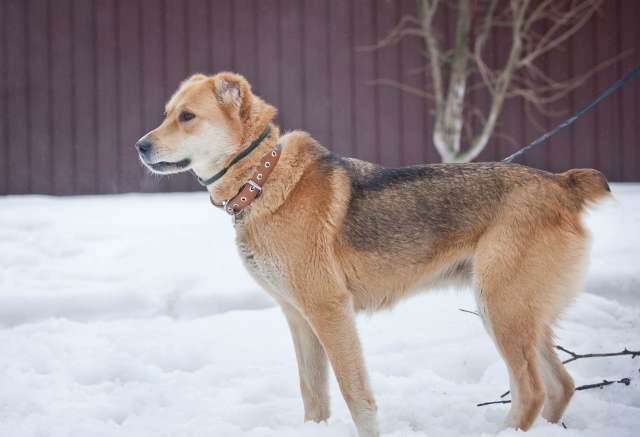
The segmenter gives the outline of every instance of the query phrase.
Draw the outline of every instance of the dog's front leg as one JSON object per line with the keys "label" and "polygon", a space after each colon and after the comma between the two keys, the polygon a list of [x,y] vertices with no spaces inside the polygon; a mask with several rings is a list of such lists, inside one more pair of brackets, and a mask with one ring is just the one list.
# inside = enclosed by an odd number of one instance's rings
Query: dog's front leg
{"label": "dog's front leg", "polygon": [[288,322],[292,335],[298,366],[301,392],[303,400],[305,413],[305,421],[312,421],[319,422],[327,420],[330,414],[327,367],[327,357],[323,348],[309,324],[296,308],[286,303],[282,303],[282,308]]}
{"label": "dog's front leg", "polygon": [[368,377],[356,328],[353,306],[350,295],[331,295],[322,302],[316,302],[305,306],[305,313],[327,354],[332,366],[344,398],[347,404],[358,431],[359,437],[378,437],[378,432],[376,414],[377,407],[369,385]]}

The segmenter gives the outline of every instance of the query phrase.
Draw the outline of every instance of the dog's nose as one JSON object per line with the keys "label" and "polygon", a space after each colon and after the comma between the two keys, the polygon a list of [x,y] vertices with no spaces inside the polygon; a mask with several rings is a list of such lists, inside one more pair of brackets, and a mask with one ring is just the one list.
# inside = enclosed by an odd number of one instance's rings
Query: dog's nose
{"label": "dog's nose", "polygon": [[135,146],[139,153],[141,154],[145,154],[149,152],[152,148],[153,144],[150,140],[146,139],[143,138],[137,142]]}

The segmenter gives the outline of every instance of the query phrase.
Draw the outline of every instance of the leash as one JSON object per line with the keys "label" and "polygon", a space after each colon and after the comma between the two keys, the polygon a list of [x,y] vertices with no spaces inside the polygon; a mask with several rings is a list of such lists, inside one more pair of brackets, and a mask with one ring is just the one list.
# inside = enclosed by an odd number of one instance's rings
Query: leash
{"label": "leash", "polygon": [[590,102],[584,106],[568,119],[550,131],[547,132],[523,148],[503,159],[502,161],[510,163],[528,152],[532,149],[545,141],[550,137],[554,135],[562,129],[571,125],[579,118],[597,105],[603,100],[630,80],[640,75],[640,64],[630,71],[623,77],[610,86],[603,92]]}

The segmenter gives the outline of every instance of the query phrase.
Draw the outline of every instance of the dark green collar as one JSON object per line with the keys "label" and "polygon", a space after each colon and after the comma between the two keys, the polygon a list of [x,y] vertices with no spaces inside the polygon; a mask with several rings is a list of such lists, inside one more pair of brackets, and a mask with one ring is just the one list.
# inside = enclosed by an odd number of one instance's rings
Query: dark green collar
{"label": "dark green collar", "polygon": [[197,176],[196,177],[199,183],[203,186],[207,186],[215,182],[223,176],[224,176],[231,166],[232,166],[248,155],[261,144],[264,139],[270,134],[271,130],[271,124],[268,124],[267,126],[257,139],[253,141],[250,145],[237,155],[227,166],[217,173],[211,177],[205,180]]}

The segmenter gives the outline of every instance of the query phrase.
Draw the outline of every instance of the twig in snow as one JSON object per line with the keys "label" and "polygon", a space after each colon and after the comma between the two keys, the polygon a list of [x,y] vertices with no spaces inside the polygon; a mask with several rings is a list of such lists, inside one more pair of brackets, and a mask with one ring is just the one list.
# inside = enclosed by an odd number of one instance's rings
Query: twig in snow
{"label": "twig in snow", "polygon": [[458,308],[459,311],[476,315],[476,316],[480,316],[478,312],[461,308]]}
{"label": "twig in snow", "polygon": [[499,400],[501,401],[497,401],[485,402],[477,404],[477,407],[479,407],[494,404],[507,404],[511,403],[511,400]]}
{"label": "twig in snow", "polygon": [[624,386],[628,386],[630,385],[630,381],[631,379],[627,377],[621,379],[616,381],[612,381],[604,380],[602,382],[598,383],[583,385],[575,388],[576,391],[592,389],[597,388],[602,388],[605,386],[610,385],[616,383],[620,383],[626,385]]}
{"label": "twig in snow", "polygon": [[562,362],[566,364],[573,361],[584,358],[603,357],[619,356],[630,355],[632,359],[640,355],[640,351],[630,351],[625,347],[623,351],[614,353],[598,353],[582,354],[578,354],[565,348],[561,346],[557,345],[555,348],[570,355],[572,357]]}
{"label": "twig in snow", "polygon": [[[599,388],[601,389],[606,386],[617,383],[622,384],[629,386],[631,382],[631,378],[625,377],[618,380],[610,381],[605,379],[601,382],[597,383],[583,385],[575,388],[575,391],[579,391],[592,389]],[[507,404],[511,403],[511,400],[501,400],[497,401],[485,402],[477,404],[478,407],[495,404]],[[502,395],[501,394],[501,398],[505,396],[511,392],[508,391]]]}

